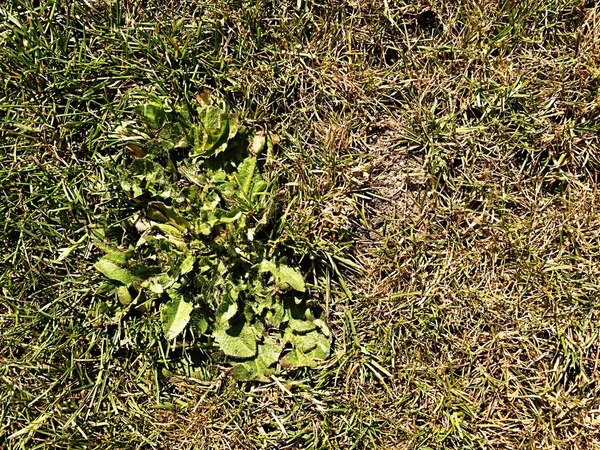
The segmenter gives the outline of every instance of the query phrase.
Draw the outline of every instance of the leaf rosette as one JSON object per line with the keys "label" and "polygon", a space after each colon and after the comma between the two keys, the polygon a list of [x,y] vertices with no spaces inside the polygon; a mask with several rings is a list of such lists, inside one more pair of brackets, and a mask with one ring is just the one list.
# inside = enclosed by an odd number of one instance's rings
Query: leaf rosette
{"label": "leaf rosette", "polygon": [[148,102],[137,107],[136,111],[144,127],[125,126],[120,128],[121,140],[127,143],[129,153],[118,165],[120,192],[136,205],[136,212],[125,218],[119,227],[129,244],[126,249],[107,241],[108,232],[97,244],[105,254],[94,267],[106,277],[121,305],[121,319],[133,308],[144,313],[159,314],[166,340],[180,339],[186,343],[203,342],[216,352],[221,352],[234,367],[232,372],[238,380],[265,380],[279,369],[316,365],[330,354],[329,332],[317,309],[307,306],[307,288],[301,271],[279,256],[275,245],[276,205],[273,181],[264,176],[265,155],[271,156],[276,138],[264,132],[252,133],[240,126],[236,115],[210,104],[201,104],[194,115],[189,107],[173,108],[167,101],[153,96]]}

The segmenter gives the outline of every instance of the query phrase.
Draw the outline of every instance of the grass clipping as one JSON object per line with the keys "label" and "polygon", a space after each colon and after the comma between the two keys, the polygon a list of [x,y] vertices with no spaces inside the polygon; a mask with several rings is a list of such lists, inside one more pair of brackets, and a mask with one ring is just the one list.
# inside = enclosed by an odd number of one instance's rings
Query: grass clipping
{"label": "grass clipping", "polygon": [[[102,231],[98,244],[105,254],[94,266],[108,279],[102,289],[119,300],[119,320],[126,320],[128,314],[159,314],[165,339],[172,340],[181,337],[186,344],[198,343],[211,350],[220,351],[233,366],[232,374],[239,380],[265,380],[280,367],[289,368],[315,365],[330,354],[329,331],[316,309],[307,305],[307,289],[301,272],[278,256],[274,244],[274,222],[275,200],[273,184],[262,175],[263,153],[272,154],[274,137],[261,133],[251,134],[238,124],[237,116],[203,101],[195,112],[189,105],[175,108],[159,97],[151,97],[147,103],[135,108],[144,126],[130,124],[119,128],[120,140],[125,141],[131,154],[123,157],[114,166],[121,190],[137,206],[118,224]],[[111,236],[126,236],[127,247],[115,243]]]}

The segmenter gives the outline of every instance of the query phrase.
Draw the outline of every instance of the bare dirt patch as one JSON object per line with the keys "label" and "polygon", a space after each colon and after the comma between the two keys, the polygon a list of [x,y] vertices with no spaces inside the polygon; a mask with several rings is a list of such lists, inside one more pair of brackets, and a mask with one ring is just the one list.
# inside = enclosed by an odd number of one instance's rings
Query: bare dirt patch
{"label": "bare dirt patch", "polygon": [[388,122],[385,129],[368,139],[368,150],[370,154],[370,188],[371,200],[366,201],[364,205],[366,220],[358,231],[358,238],[356,242],[356,255],[366,268],[366,273],[358,277],[353,283],[360,294],[370,297],[378,297],[388,294],[389,283],[385,283],[385,278],[394,269],[389,266],[389,258],[384,255],[387,241],[399,228],[417,225],[423,214],[427,191],[423,157],[415,152],[402,138],[401,134],[392,122]]}
{"label": "bare dirt patch", "polygon": [[372,156],[372,169],[371,180],[374,197],[373,201],[367,204],[373,230],[384,231],[385,225],[399,220],[414,219],[420,215],[425,183],[426,182],[422,157],[411,152],[410,148],[403,143],[398,132],[391,127],[374,138],[370,149]]}

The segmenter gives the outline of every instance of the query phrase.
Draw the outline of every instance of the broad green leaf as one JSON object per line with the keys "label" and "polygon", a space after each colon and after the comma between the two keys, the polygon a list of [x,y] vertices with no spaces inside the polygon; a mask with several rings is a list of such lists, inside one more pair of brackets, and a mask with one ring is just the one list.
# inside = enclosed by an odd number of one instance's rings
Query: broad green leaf
{"label": "broad green leaf", "polygon": [[142,302],[134,308],[138,311],[142,313],[148,313],[153,307],[155,299],[154,298],[150,298]]}
{"label": "broad green leaf", "polygon": [[[266,252],[257,240],[266,235],[258,231],[272,219],[272,187],[263,176],[256,157],[265,150],[271,158],[276,137],[259,131],[253,136],[249,146],[246,130],[240,127],[241,139],[234,139],[239,130],[236,116],[207,103],[202,103],[195,122],[184,105],[172,110],[159,97],[151,97],[149,103],[137,108],[138,114],[156,132],[122,129],[123,140],[134,147],[134,160],[123,169],[119,182],[129,196],[135,198],[137,212],[123,222],[124,240],[138,244],[126,253],[112,252],[97,263],[98,269],[118,284],[116,291],[122,304],[136,304],[139,311],[151,312],[168,292],[170,299],[159,311],[166,339],[173,339],[189,326],[195,336],[208,335],[214,337],[214,346],[236,362],[233,373],[240,380],[258,379],[266,381],[280,357],[283,344],[291,345],[291,351],[281,360],[284,367],[311,366],[329,355],[329,331],[324,322],[314,316],[304,303],[295,303],[286,290],[306,291],[305,281],[299,270],[272,259],[263,259]],[[282,343],[267,336],[267,331],[277,329],[284,333]],[[132,300],[132,284],[140,295]],[[136,261],[135,267],[128,266],[128,261]],[[269,272],[269,279],[259,274]],[[114,283],[107,283],[114,292]]]}
{"label": "broad green leaf", "polygon": [[260,174],[256,174],[252,183],[250,195],[252,200],[259,195],[264,193],[269,185],[267,183]]}
{"label": "broad green leaf", "polygon": [[123,266],[127,264],[127,261],[133,257],[134,253],[132,250],[120,251],[114,248],[99,241],[95,241],[94,244],[105,253],[104,259],[106,259],[116,264],[116,265]]}
{"label": "broad green leaf", "polygon": [[208,150],[206,142],[207,142],[207,133],[202,126],[194,126],[192,129],[194,143],[191,152],[195,155],[204,155]]}
{"label": "broad green leaf", "polygon": [[209,106],[201,109],[200,114],[201,119],[203,128],[208,132],[214,135],[221,133],[227,125],[228,115],[219,108],[213,106]]}
{"label": "broad green leaf", "polygon": [[273,276],[277,285],[278,286],[285,289],[291,288],[300,292],[305,292],[305,285],[303,277],[299,271],[284,264],[280,264],[276,265],[273,261],[263,260],[261,263],[259,268],[260,272],[270,272]]}
{"label": "broad green leaf", "polygon": [[155,104],[146,104],[144,105],[140,105],[135,108],[136,113],[153,129],[158,129],[162,127],[167,119],[166,114],[162,106]]}
{"label": "broad green leaf", "polygon": [[292,351],[284,356],[281,361],[281,365],[286,368],[301,367],[313,367],[317,365],[319,361],[327,358],[330,353],[330,342],[325,336],[317,331],[313,331],[304,335],[297,335],[286,330],[286,334],[285,339],[293,345]]}
{"label": "broad green leaf", "polygon": [[146,289],[147,289],[156,294],[161,294],[170,289],[174,284],[176,280],[171,277],[167,274],[159,274],[159,275],[148,278],[142,282],[141,286]]}
{"label": "broad green leaf", "polygon": [[297,291],[301,292],[305,292],[305,285],[304,280],[300,272],[296,269],[294,269],[284,264],[280,264],[278,268],[278,284],[285,287],[286,285]]}
{"label": "broad green leaf", "polygon": [[213,336],[216,342],[224,353],[228,356],[241,359],[248,359],[256,356],[257,348],[256,337],[251,325],[246,322],[241,322],[233,326],[230,326],[221,324],[216,327]]}
{"label": "broad green leaf", "polygon": [[251,294],[254,298],[253,307],[255,313],[261,315],[268,310],[271,310],[274,305],[274,301],[273,296],[257,279],[251,288]]}
{"label": "broad green leaf", "polygon": [[205,186],[207,182],[207,177],[202,162],[203,160],[199,158],[194,158],[196,159],[189,160],[179,165],[178,170],[181,175],[191,183],[201,188]]}
{"label": "broad green leaf", "polygon": [[126,306],[132,303],[133,300],[130,294],[128,287],[121,285],[123,286],[118,286],[116,291],[117,293],[118,298],[120,302],[123,306]]}
{"label": "broad green leaf", "polygon": [[321,333],[316,331],[314,331],[306,335],[302,336],[303,341],[302,346],[303,349],[315,347],[311,351],[311,356],[317,359],[325,359],[329,356],[331,348],[330,342],[328,338]]}
{"label": "broad green leaf", "polygon": [[272,306],[268,315],[267,316],[267,323],[270,323],[274,327],[279,327],[283,321],[285,317],[285,309],[279,301],[275,301]]}
{"label": "broad green leaf", "polygon": [[194,226],[196,230],[200,233],[205,236],[209,236],[212,232],[213,226],[208,223],[204,222],[200,220],[197,220]]}
{"label": "broad green leaf", "polygon": [[189,253],[182,262],[180,266],[180,272],[182,275],[190,272],[194,269],[193,268],[195,262],[195,258],[193,254]]}
{"label": "broad green leaf", "polygon": [[136,198],[142,195],[144,191],[141,186],[142,183],[141,180],[132,178],[123,178],[120,182],[121,189],[130,195],[131,197]]}
{"label": "broad green leaf", "polygon": [[218,209],[215,212],[214,218],[217,221],[213,223],[218,223],[227,224],[235,222],[241,218],[242,214],[241,212],[229,211]]}
{"label": "broad green leaf", "polygon": [[281,350],[281,346],[277,345],[271,338],[265,337],[264,342],[258,346],[258,353],[255,359],[238,364],[234,367],[233,374],[236,379],[240,381],[256,380],[263,381],[269,381],[268,376],[272,375],[276,371],[271,367],[278,361]]}
{"label": "broad green leaf", "polygon": [[184,148],[189,146],[190,144],[188,136],[184,127],[181,123],[167,123],[164,127],[161,133],[161,137],[168,141],[173,148]]}
{"label": "broad green leaf", "polygon": [[294,348],[281,359],[280,363],[283,368],[290,369],[300,367],[314,367],[318,364],[311,356],[304,353],[297,348]]}
{"label": "broad green leaf", "polygon": [[278,135],[274,134],[268,134],[267,139],[266,145],[267,149],[267,155],[270,157],[274,156],[273,155],[274,147],[280,142],[280,138]]}
{"label": "broad green leaf", "polygon": [[240,128],[237,115],[229,113],[228,114],[228,135],[227,139],[232,140],[237,134],[240,129]]}
{"label": "broad green leaf", "polygon": [[190,113],[189,104],[180,104],[182,105],[178,105],[175,109],[176,114],[177,112],[177,120],[181,123],[188,125],[190,124],[192,119]]}
{"label": "broad green leaf", "polygon": [[176,248],[181,251],[184,251],[186,248],[186,242],[172,235],[167,235],[167,238],[170,243]]}
{"label": "broad green leaf", "polygon": [[215,313],[217,322],[221,324],[225,324],[237,314],[238,308],[236,301],[227,294],[224,299],[221,303],[217,309]]}
{"label": "broad green leaf", "polygon": [[168,340],[172,340],[184,330],[190,319],[193,308],[192,304],[186,301],[181,293],[171,288],[168,293],[171,299],[164,307],[161,311],[161,318],[163,331]]}
{"label": "broad green leaf", "polygon": [[256,157],[250,156],[243,161],[239,166],[235,176],[238,185],[244,197],[247,197],[250,191],[254,177],[257,162]]}
{"label": "broad green leaf", "polygon": [[280,264],[278,269],[280,274],[278,276],[280,285],[287,285],[293,289],[300,292],[305,292],[305,287],[304,278],[298,270],[283,264]]}
{"label": "broad green leaf", "polygon": [[207,319],[204,313],[198,309],[194,309],[191,314],[190,323],[189,322],[190,327],[196,335],[201,335],[205,333],[208,329],[209,324]]}
{"label": "broad green leaf", "polygon": [[134,184],[132,184],[132,188],[133,198],[136,198],[142,195],[143,194],[143,190],[140,185],[141,184],[136,183]]}
{"label": "broad green leaf", "polygon": [[211,157],[218,143],[227,138],[228,118],[227,114],[223,112],[218,108],[212,106],[201,109],[199,112],[201,123],[196,127],[195,134],[194,153],[199,154],[206,154]]}
{"label": "broad green leaf", "polygon": [[305,334],[318,328],[315,322],[315,318],[310,309],[306,306],[305,302],[296,300],[294,301],[289,301],[287,305],[286,311],[289,327],[295,332],[299,334]]}
{"label": "broad green leaf", "polygon": [[316,329],[316,325],[309,319],[300,320],[291,318],[289,321],[289,325],[292,330],[298,333],[303,334]]}
{"label": "broad green leaf", "polygon": [[199,109],[200,125],[193,127],[194,143],[192,153],[208,157],[217,155],[227,148],[227,142],[236,135],[238,128],[237,119],[235,115],[226,112],[214,106],[209,106]]}
{"label": "broad green leaf", "polygon": [[158,229],[162,231],[167,237],[173,237],[179,239],[183,236],[182,235],[181,231],[177,228],[169,224],[161,223],[157,223],[159,224],[153,224],[153,227]]}
{"label": "broad green leaf", "polygon": [[211,182],[217,185],[219,185],[228,181],[228,176],[226,172],[222,169],[219,169],[215,170],[211,170],[208,174]]}
{"label": "broad green leaf", "polygon": [[106,257],[104,257],[95,264],[95,268],[105,276],[111,280],[118,281],[128,286],[132,285],[134,281],[139,280],[130,271],[124,268],[120,267]]}
{"label": "broad green leaf", "polygon": [[136,159],[128,167],[121,179],[120,184],[123,190],[131,194],[132,193],[135,199],[145,192],[149,192],[162,198],[169,198],[173,189],[170,185],[168,177],[164,168],[159,164],[147,159]]}
{"label": "broad green leaf", "polygon": [[275,277],[275,275],[278,271],[277,267],[275,263],[269,260],[264,259],[261,263],[259,267],[259,271],[262,273],[266,273],[267,272],[273,274]]}
{"label": "broad green leaf", "polygon": [[146,216],[152,220],[160,222],[167,223],[176,228],[181,232],[185,232],[190,226],[189,221],[183,217],[173,208],[165,205],[163,202],[148,202]]}
{"label": "broad green leaf", "polygon": [[315,319],[313,322],[328,339],[331,335],[331,332],[328,326],[323,320],[319,319]]}

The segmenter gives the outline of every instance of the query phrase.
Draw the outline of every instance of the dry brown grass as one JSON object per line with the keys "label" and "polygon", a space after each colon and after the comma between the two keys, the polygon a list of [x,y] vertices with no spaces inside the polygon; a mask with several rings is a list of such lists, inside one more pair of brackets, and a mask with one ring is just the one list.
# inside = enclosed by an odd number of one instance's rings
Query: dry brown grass
{"label": "dry brown grass", "polygon": [[[226,2],[214,0],[185,9],[175,2],[124,3],[120,20],[114,6],[75,16],[95,35],[86,53],[75,53],[71,42],[59,59],[48,58],[63,48],[48,36],[61,36],[68,11],[60,9],[44,40],[34,41],[50,10],[30,17],[22,33],[38,45],[37,58],[54,63],[34,68],[30,55],[13,49],[13,34],[0,34],[0,70],[11,75],[1,91],[0,178],[4,184],[0,244],[8,256],[0,260],[0,327],[0,374],[0,446],[54,448],[203,448],[562,449],[600,449],[599,292],[600,268],[600,142],[600,9],[592,2],[582,0],[506,1],[342,1]],[[93,260],[84,245],[62,267],[50,262],[53,249],[68,247],[81,237],[79,222],[113,218],[106,205],[82,204],[60,186],[63,179],[87,201],[102,175],[95,156],[113,117],[119,117],[128,87],[156,85],[173,96],[191,96],[208,87],[222,94],[251,126],[270,128],[281,135],[282,240],[301,257],[335,334],[335,355],[319,370],[292,373],[262,385],[237,385],[215,364],[206,368],[205,381],[182,377],[162,381],[144,358],[154,339],[136,340],[153,325],[137,322],[121,328],[91,328],[101,300],[89,292],[98,281],[80,269]],[[40,207],[46,203],[70,211],[49,219]],[[50,164],[52,147],[67,162]],[[173,37],[189,51],[182,56],[172,44]],[[62,125],[66,113],[85,118]],[[0,32],[15,29],[5,15]],[[17,148],[25,148],[29,159],[14,157]],[[52,134],[43,123],[55,124],[61,132]],[[77,75],[65,80],[65,66]],[[113,29],[101,28],[107,16]]]}

